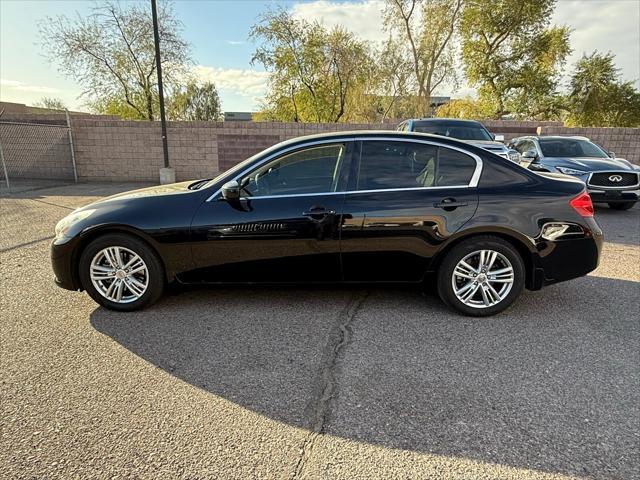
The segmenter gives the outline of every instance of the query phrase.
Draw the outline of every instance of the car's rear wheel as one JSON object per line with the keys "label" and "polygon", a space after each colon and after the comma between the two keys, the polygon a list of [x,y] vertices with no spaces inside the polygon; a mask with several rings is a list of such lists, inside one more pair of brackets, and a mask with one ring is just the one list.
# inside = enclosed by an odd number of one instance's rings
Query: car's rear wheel
{"label": "car's rear wheel", "polygon": [[164,280],[162,264],[153,250],[144,242],[132,236],[121,234],[107,234],[91,242],[84,250],[81,255],[79,265],[79,276],[85,290],[97,303],[109,309],[121,311],[133,311],[150,305],[159,299],[162,294],[164,286]]}
{"label": "car's rear wheel", "polygon": [[616,210],[626,210],[630,209],[634,206],[636,202],[622,202],[618,203],[608,203],[609,207]]}
{"label": "car's rear wheel", "polygon": [[476,316],[488,316],[501,312],[511,305],[521,292],[524,286],[525,270],[523,262],[517,250],[509,242],[497,237],[483,236],[469,239],[455,246],[442,261],[438,273],[438,293],[446,304],[465,315]]}

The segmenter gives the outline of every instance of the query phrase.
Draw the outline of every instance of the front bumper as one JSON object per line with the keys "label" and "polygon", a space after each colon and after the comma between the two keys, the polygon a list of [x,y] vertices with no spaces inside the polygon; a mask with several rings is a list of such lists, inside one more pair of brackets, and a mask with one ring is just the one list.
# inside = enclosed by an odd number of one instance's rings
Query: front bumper
{"label": "front bumper", "polygon": [[640,189],[631,190],[615,189],[604,189],[596,187],[588,186],[587,190],[591,198],[593,203],[617,203],[636,202],[640,200]]}
{"label": "front bumper", "polygon": [[54,240],[51,245],[51,259],[54,276],[54,280],[57,285],[62,288],[76,291],[81,289],[79,280],[75,271],[73,254],[75,241],[72,239],[62,237]]}

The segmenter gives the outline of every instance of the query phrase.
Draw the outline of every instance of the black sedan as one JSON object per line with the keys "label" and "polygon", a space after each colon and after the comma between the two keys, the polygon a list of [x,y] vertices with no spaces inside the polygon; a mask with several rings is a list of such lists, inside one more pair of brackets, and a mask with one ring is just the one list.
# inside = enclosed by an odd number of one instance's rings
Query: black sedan
{"label": "black sedan", "polygon": [[593,218],[593,208],[583,183],[560,174],[537,174],[482,149],[451,139],[418,133],[362,132],[336,133],[305,137],[280,143],[252,157],[214,179],[154,187],[117,195],[81,208],[59,222],[52,248],[53,268],[58,285],[69,290],[86,290],[95,301],[110,309],[125,311],[146,307],[160,298],[167,283],[199,284],[337,282],[367,282],[430,284],[426,280],[433,277],[444,303],[467,315],[482,316],[494,314],[508,308],[525,287],[531,289],[584,275],[597,267],[603,235]]}

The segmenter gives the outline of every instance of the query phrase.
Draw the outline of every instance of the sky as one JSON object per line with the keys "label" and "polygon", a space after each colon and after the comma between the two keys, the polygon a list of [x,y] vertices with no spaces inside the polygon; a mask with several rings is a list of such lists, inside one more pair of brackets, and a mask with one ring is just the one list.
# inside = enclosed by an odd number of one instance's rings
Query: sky
{"label": "sky", "polygon": [[[319,0],[314,1],[220,0],[178,0],[174,2],[176,14],[184,25],[183,37],[191,43],[194,62],[193,70],[199,79],[214,81],[220,93],[223,111],[251,111],[257,109],[268,85],[268,75],[259,65],[251,66],[250,61],[256,45],[248,39],[249,31],[267,9],[282,6],[300,18],[320,21],[328,25],[342,24],[367,41],[375,42],[385,38],[381,18],[382,0],[339,1]],[[5,101],[32,104],[44,96],[61,98],[70,109],[82,110],[85,99],[81,96],[82,88],[72,79],[66,78],[57,71],[57,67],[41,55],[41,44],[47,40],[40,37],[37,24],[47,16],[68,15],[88,15],[94,2],[82,0],[0,0],[0,100]],[[552,20],[553,24],[570,26],[573,30],[571,37],[572,54],[568,59],[565,75],[582,55],[596,50],[614,53],[623,78],[632,81],[640,88],[640,0],[559,0]],[[444,86],[435,94],[461,97],[474,92],[464,84],[454,92],[450,86]]]}

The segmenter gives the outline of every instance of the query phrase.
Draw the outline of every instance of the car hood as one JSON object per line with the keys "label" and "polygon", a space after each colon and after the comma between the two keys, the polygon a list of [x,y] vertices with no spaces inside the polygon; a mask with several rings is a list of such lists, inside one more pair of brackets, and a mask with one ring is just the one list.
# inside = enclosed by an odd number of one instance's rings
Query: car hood
{"label": "car hood", "polygon": [[93,208],[115,202],[126,202],[131,200],[148,198],[161,196],[187,194],[195,191],[188,188],[195,181],[191,180],[172,184],[154,186],[133,190],[106,197],[90,204],[82,208]]}
{"label": "car hood", "polygon": [[575,157],[577,158],[555,157],[545,157],[543,161],[551,163],[555,166],[573,168],[580,170],[591,171],[631,170],[638,170],[638,167],[635,167],[627,161],[623,159],[587,158]]}
{"label": "car hood", "polygon": [[461,140],[465,143],[481,148],[491,151],[507,151],[508,147],[502,143],[497,141],[479,140]]}

